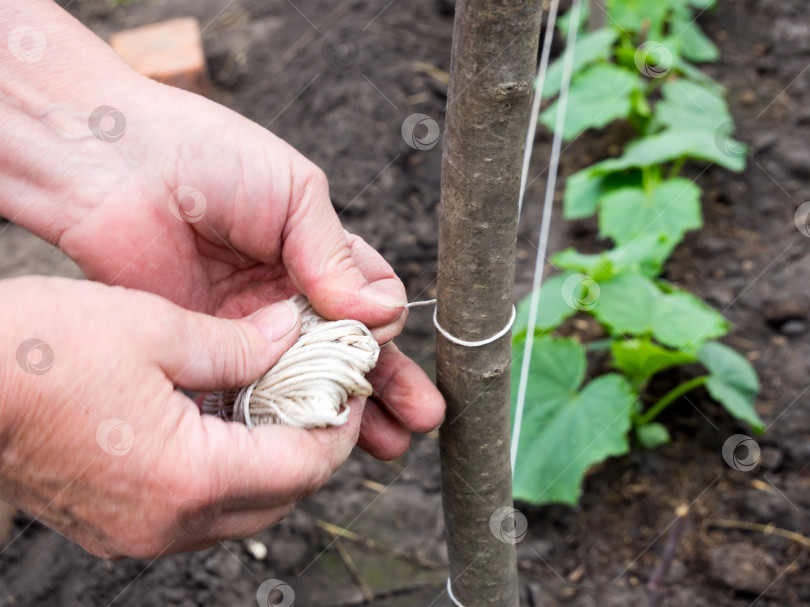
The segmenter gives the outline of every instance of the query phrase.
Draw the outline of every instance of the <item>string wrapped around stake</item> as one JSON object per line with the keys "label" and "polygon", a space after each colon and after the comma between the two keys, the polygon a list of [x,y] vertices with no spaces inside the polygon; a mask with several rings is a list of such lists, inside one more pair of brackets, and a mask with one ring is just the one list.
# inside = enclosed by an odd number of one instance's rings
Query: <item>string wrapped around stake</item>
{"label": "string wrapped around stake", "polygon": [[292,347],[282,355],[276,364],[255,382],[241,388],[210,393],[205,399],[202,410],[225,420],[242,422],[249,428],[264,424],[279,424],[307,428],[343,425],[348,419],[350,408],[346,403],[350,396],[371,396],[372,387],[364,375],[376,365],[381,349],[367,327],[357,320],[329,321],[318,315],[303,295],[296,295],[292,300],[300,311],[302,322],[301,335]]}
{"label": "string wrapped around stake", "polygon": [[[316,313],[307,299],[299,293],[292,300],[300,311],[302,322],[301,333],[296,343],[282,355],[276,364],[255,382],[241,388],[211,392],[203,401],[202,411],[228,421],[242,422],[249,428],[265,424],[279,424],[307,428],[343,425],[347,421],[350,409],[346,402],[350,396],[371,396],[372,388],[365,376],[376,364],[381,349],[368,328],[357,320],[328,321]],[[513,305],[511,319],[503,329],[491,337],[478,341],[465,341],[454,337],[438,324],[435,307],[433,317],[435,328],[451,342],[466,347],[478,347],[492,343],[506,334],[514,323],[516,312]],[[437,304],[435,299],[407,304],[405,308]]]}

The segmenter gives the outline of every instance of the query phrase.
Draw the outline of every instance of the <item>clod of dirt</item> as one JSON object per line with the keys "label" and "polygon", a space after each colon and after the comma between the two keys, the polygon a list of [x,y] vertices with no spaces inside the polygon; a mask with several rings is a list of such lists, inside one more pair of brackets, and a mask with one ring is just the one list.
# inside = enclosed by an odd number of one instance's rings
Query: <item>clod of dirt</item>
{"label": "clod of dirt", "polygon": [[734,590],[755,594],[760,594],[769,589],[773,590],[772,585],[778,574],[778,569],[772,556],[755,545],[748,542],[737,542],[718,546],[712,549],[709,556],[709,574],[712,579]]}
{"label": "clod of dirt", "polygon": [[774,447],[766,447],[761,447],[760,465],[762,468],[770,471],[777,471],[781,466],[784,459],[784,455],[782,451]]}
{"label": "clod of dirt", "polygon": [[780,301],[769,304],[763,309],[763,315],[768,326],[786,336],[794,336],[802,334],[807,331],[808,323],[807,319],[808,313],[807,305],[803,302],[792,300]]}

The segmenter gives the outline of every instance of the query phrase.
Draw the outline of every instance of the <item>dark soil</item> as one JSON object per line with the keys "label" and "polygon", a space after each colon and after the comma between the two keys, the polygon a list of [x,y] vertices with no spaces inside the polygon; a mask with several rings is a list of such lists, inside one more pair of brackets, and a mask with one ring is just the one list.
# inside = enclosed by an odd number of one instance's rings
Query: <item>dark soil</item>
{"label": "dark soil", "polygon": [[[705,229],[690,235],[667,266],[667,278],[699,294],[727,314],[737,327],[727,341],[753,361],[764,385],[757,407],[767,424],[760,465],[750,473],[731,470],[720,457],[724,440],[736,432],[746,433],[702,393],[693,393],[664,417],[675,438],[670,445],[604,463],[588,476],[579,508],[520,506],[529,519],[528,535],[518,545],[523,605],[648,605],[645,585],[658,563],[679,504],[690,508],[658,606],[794,606],[810,604],[810,557],[800,544],[770,532],[734,529],[728,521],[763,524],[810,536],[810,412],[807,406],[807,363],[810,359],[810,241],[794,225],[794,212],[810,195],[810,6],[803,0],[720,0],[718,11],[700,16],[700,22],[722,49],[722,61],[705,69],[728,88],[733,111],[753,149],[746,172],[738,176],[712,166],[697,179],[704,190]],[[433,297],[435,288],[436,228],[441,146],[423,152],[410,148],[399,134],[403,119],[416,111],[443,121],[452,21],[447,2],[414,0],[408,2],[215,0],[165,0],[110,9],[103,0],[75,0],[68,9],[104,38],[118,29],[190,14],[200,18],[213,87],[211,96],[281,135],[322,167],[330,177],[333,201],[347,227],[381,250],[406,283],[411,299]],[[397,462],[381,463],[358,451],[324,490],[304,502],[289,518],[254,538],[269,549],[265,558],[251,556],[247,542],[229,541],[212,550],[148,561],[103,562],[21,514],[0,556],[0,605],[178,605],[252,605],[264,579],[282,579],[294,588],[297,605],[448,606],[436,437],[417,437],[409,454]],[[2,276],[39,272],[79,276],[78,270],[53,250],[11,225],[0,239]],[[539,224],[539,209],[550,136],[541,131],[519,245],[518,296],[528,292]],[[617,150],[624,129],[611,128],[576,140],[563,154],[563,176]],[[401,340],[404,349],[429,369],[434,345],[429,311],[416,309]],[[552,246],[598,247],[594,222],[566,223],[556,218]],[[346,527],[355,535],[336,540],[331,525]]]}

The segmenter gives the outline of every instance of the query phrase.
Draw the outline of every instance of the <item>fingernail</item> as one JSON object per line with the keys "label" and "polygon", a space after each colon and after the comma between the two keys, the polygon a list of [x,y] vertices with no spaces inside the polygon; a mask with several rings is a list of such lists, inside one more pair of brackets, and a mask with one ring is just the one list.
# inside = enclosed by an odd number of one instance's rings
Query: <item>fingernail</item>
{"label": "fingernail", "polygon": [[249,319],[269,341],[278,341],[290,333],[297,325],[299,314],[297,306],[289,300],[285,300],[271,305],[261,310],[253,315]]}
{"label": "fingernail", "polygon": [[389,292],[382,286],[378,284],[372,284],[362,288],[359,292],[361,296],[387,308],[400,308],[405,306],[407,302],[398,294],[394,294]]}

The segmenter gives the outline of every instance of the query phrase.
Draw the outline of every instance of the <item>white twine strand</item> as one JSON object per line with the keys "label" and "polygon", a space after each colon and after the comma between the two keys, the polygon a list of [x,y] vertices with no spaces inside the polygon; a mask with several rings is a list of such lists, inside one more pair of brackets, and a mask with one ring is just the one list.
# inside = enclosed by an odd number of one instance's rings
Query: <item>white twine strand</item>
{"label": "white twine strand", "polygon": [[451,580],[448,576],[447,583],[447,592],[449,597],[455,606],[459,607],[465,607],[454,595],[452,589],[452,585]]}
{"label": "white twine strand", "polygon": [[[529,369],[533,347],[539,301],[544,271],[544,263],[548,247],[549,234],[562,140],[562,134],[568,101],[568,95],[573,67],[573,60],[580,19],[581,0],[574,0],[571,10],[571,15],[564,59],[562,80],[549,166],[549,173],[544,200],[539,244],[535,264],[527,330],[516,402],[510,454],[513,474],[515,470],[528,381]],[[540,69],[545,79],[551,40],[559,0],[553,0],[549,14],[549,18]],[[539,86],[534,95],[538,97],[543,93]]]}
{"label": "white twine strand", "polygon": [[[459,346],[472,348],[479,347],[493,343],[505,335],[511,330],[516,318],[516,307],[513,305],[510,319],[505,327],[491,337],[482,340],[474,341],[468,341],[459,339],[451,334],[438,323],[437,314],[437,307],[434,307],[433,318],[433,322],[436,330],[444,336],[449,341]],[[437,300],[433,299],[430,300],[420,301],[408,303],[404,307],[406,308],[432,305],[436,306]]]}

